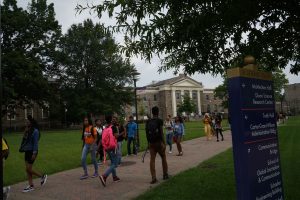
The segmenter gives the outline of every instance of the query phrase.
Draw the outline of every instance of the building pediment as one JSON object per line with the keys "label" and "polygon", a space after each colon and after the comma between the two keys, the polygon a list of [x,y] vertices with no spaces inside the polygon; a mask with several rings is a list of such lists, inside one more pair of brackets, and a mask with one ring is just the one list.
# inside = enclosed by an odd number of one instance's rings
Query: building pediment
{"label": "building pediment", "polygon": [[194,81],[191,79],[183,79],[185,80],[181,80],[177,82],[170,84],[171,88],[172,86],[175,87],[188,87],[192,88],[190,87],[195,88],[203,88],[202,84],[198,83],[199,82]]}

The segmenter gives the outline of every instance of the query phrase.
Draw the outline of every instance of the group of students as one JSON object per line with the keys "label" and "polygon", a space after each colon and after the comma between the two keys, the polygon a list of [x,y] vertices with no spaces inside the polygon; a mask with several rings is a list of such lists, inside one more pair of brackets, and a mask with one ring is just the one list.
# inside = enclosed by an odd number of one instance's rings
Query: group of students
{"label": "group of students", "polygon": [[[106,181],[111,173],[114,182],[120,182],[116,169],[121,163],[122,157],[122,142],[127,139],[127,147],[128,155],[131,155],[131,152],[136,155],[138,151],[136,147],[137,125],[133,120],[132,116],[129,117],[129,121],[125,126],[119,122],[117,118],[107,114],[103,123],[100,119],[95,119],[95,127],[90,117],[84,117],[81,139],[83,143],[82,148],[81,162],[84,172],[80,179],[86,179],[89,177],[86,162],[87,154],[91,152],[91,157],[94,168],[93,178],[99,177],[103,185],[106,186]],[[166,157],[166,143],[169,147],[169,153],[172,154],[172,143],[175,142],[177,147],[178,152],[177,156],[182,156],[183,152],[181,144],[185,131],[183,120],[180,116],[175,117],[175,120],[173,121],[170,114],[164,122],[158,117],[159,111],[158,107],[152,107],[152,113],[153,117],[147,121],[145,128],[148,145],[148,149],[150,152],[150,170],[152,178],[150,183],[153,184],[157,182],[155,167],[155,162],[156,154],[160,155],[162,159],[163,175],[164,180],[169,178],[168,171],[168,167]],[[19,151],[25,153],[25,162],[29,185],[24,188],[23,192],[29,192],[35,190],[32,179],[34,175],[41,178],[42,187],[47,181],[47,175],[38,172],[32,169],[35,160],[38,154],[38,144],[40,136],[40,131],[37,122],[30,116],[28,116],[28,122],[24,133],[22,142]],[[215,133],[219,142],[219,133],[224,141],[221,124],[222,120],[221,116],[211,117],[206,113],[203,120],[207,140],[211,140],[212,133]],[[98,172],[98,166],[105,162],[108,155],[111,163],[101,176]],[[166,131],[166,135],[164,138],[163,127]],[[99,162],[96,161],[99,154]]]}
{"label": "group of students", "polygon": [[[132,116],[129,117],[128,123],[124,126],[122,122],[119,122],[117,118],[110,115],[105,117],[105,122],[103,122],[99,119],[95,119],[95,126],[93,126],[92,121],[90,117],[85,117],[83,122],[82,137],[83,145],[82,149],[81,162],[83,168],[84,174],[80,178],[81,180],[89,178],[86,162],[87,155],[90,151],[91,155],[91,159],[94,166],[94,172],[91,178],[99,177],[103,185],[106,186],[106,180],[111,173],[112,175],[114,183],[120,181],[120,179],[116,173],[116,168],[121,165],[122,155],[122,145],[124,140],[127,140],[127,147],[128,155],[131,155],[131,152],[136,155],[137,153],[136,138],[137,134],[137,124],[133,120]],[[111,164],[107,170],[103,174],[99,176],[98,170],[98,166],[107,161],[106,160],[107,154],[110,157]],[[97,160],[98,154],[100,156],[98,163]]]}
{"label": "group of students", "polygon": [[175,118],[174,122],[169,114],[164,123],[164,126],[166,130],[166,143],[167,143],[169,147],[169,151],[170,155],[172,152],[172,143],[175,142],[177,147],[178,152],[177,156],[182,156],[183,154],[181,143],[182,140],[185,133],[185,129],[184,125],[183,120],[180,116],[175,117]]}
{"label": "group of students", "polygon": [[204,116],[203,122],[204,124],[204,129],[207,139],[207,140],[211,140],[213,135],[216,135],[217,139],[217,142],[219,142],[219,133],[222,138],[221,139],[223,142],[224,138],[222,131],[222,119],[221,115],[211,116],[210,117],[208,113],[207,112]]}

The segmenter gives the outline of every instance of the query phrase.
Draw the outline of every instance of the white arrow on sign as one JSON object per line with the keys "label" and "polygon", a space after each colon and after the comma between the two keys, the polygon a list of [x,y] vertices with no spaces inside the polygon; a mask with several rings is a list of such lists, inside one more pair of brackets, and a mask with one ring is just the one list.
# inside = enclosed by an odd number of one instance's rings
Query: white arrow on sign
{"label": "white arrow on sign", "polygon": [[246,86],[243,82],[242,87],[244,88]]}
{"label": "white arrow on sign", "polygon": [[248,118],[248,116],[246,114],[245,117],[246,121]]}

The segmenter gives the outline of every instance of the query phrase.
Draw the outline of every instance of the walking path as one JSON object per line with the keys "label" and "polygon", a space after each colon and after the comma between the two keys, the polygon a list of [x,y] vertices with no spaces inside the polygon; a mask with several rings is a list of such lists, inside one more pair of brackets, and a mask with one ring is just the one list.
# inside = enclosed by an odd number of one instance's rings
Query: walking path
{"label": "walking path", "polygon": [[[84,180],[79,180],[79,178],[83,172],[82,168],[78,168],[54,174],[49,176],[46,184],[41,188],[39,183],[40,179],[35,179],[34,182],[36,187],[34,192],[22,193],[22,189],[28,184],[24,182],[11,186],[10,195],[9,199],[14,200],[90,200],[99,199],[103,200],[126,199],[131,199],[143,193],[149,189],[158,185],[163,182],[162,177],[162,169],[160,156],[157,154],[156,163],[156,169],[157,177],[159,181],[158,184],[150,185],[151,178],[149,166],[149,162],[150,154],[148,153],[145,159],[145,163],[141,162],[142,152],[137,156],[123,157],[123,162],[121,166],[117,168],[117,175],[121,178],[121,182],[115,183],[112,180],[111,175],[107,181],[107,186],[103,187],[99,179],[100,178],[91,178]],[[182,144],[184,153],[182,157],[175,156],[177,153],[176,145],[173,145],[173,154],[167,154],[167,159],[170,175],[174,175],[196,166],[203,161],[227,149],[232,146],[231,139],[231,134],[228,132],[224,134],[225,141],[216,142],[215,138],[211,141],[206,141],[206,137],[203,137],[183,142]],[[103,173],[105,166],[101,166],[99,169],[99,174]],[[93,172],[93,167],[89,165],[89,171],[91,175]]]}

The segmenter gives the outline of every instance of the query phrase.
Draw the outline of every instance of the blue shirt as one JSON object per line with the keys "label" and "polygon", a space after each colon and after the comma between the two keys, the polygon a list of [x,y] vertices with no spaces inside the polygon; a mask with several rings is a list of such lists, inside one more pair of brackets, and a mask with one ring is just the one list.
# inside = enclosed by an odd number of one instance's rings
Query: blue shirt
{"label": "blue shirt", "polygon": [[129,122],[126,127],[127,132],[127,136],[130,137],[135,138],[137,130],[137,125],[136,123],[132,121],[133,122]]}
{"label": "blue shirt", "polygon": [[33,151],[33,153],[37,153],[38,151],[38,145],[39,135],[39,131],[38,129],[34,129],[33,133],[32,134],[28,134],[26,138],[23,139],[27,140],[25,142],[24,150],[27,151]]}
{"label": "blue shirt", "polygon": [[184,133],[184,128],[182,123],[178,124],[175,124],[174,127],[174,135],[177,136],[182,136]]}

